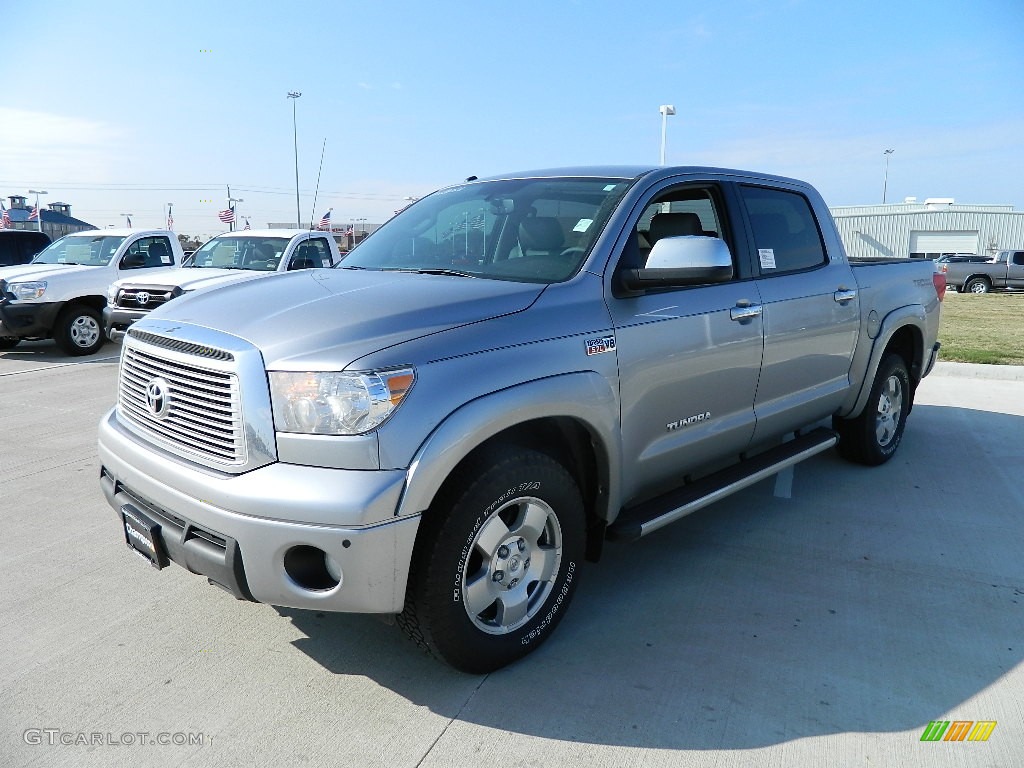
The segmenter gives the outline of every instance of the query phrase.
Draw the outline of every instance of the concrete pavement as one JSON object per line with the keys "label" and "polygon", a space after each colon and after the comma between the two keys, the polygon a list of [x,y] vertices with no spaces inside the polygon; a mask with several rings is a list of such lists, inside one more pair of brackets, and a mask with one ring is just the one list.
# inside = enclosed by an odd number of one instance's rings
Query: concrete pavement
{"label": "concrete pavement", "polygon": [[[130,554],[98,486],[96,422],[114,400],[117,346],[106,346],[98,358],[71,360],[43,342],[0,353],[0,758],[3,766],[180,766],[300,765],[430,767],[463,765],[540,766],[1014,766],[1024,764],[1024,564],[1020,555],[1024,541],[1024,377],[1019,369],[973,371],[943,363],[923,384],[898,456],[880,469],[857,468],[829,452],[633,544],[608,545],[603,562],[585,567],[572,609],[548,643],[517,665],[486,676],[463,676],[422,655],[397,629],[371,617],[311,613],[238,602],[177,567],[156,572]],[[986,742],[920,742],[925,726],[934,721],[997,721]]]}

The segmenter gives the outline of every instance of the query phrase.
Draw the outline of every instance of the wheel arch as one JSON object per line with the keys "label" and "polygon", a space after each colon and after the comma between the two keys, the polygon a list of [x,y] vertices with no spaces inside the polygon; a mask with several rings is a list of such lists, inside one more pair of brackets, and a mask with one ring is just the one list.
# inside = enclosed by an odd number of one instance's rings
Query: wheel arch
{"label": "wheel arch", "polygon": [[603,377],[592,371],[558,376],[531,382],[485,396],[466,404],[448,416],[423,443],[410,466],[404,491],[397,510],[399,516],[418,513],[428,514],[434,502],[458,473],[460,468],[497,445],[518,445],[546,453],[567,468],[579,487],[587,517],[587,558],[593,560],[599,558],[606,523],[618,491],[617,469],[620,465],[618,445],[618,404],[616,395]]}
{"label": "wheel arch", "polygon": [[926,362],[924,344],[926,321],[925,309],[920,305],[910,305],[893,311],[883,321],[874,342],[870,356],[855,399],[848,400],[837,414],[843,418],[857,417],[866,406],[877,371],[882,361],[889,352],[899,354],[904,360],[910,375],[911,393],[911,407],[917,386],[923,377]]}

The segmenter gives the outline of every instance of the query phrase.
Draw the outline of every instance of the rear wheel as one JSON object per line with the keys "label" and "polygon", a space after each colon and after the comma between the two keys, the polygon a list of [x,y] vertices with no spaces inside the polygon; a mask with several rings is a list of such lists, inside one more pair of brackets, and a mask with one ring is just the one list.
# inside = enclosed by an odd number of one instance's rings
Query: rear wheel
{"label": "rear wheel", "polygon": [[965,292],[977,294],[984,294],[990,292],[991,286],[988,280],[984,278],[973,278],[965,284],[964,288]]}
{"label": "rear wheel", "polygon": [[902,357],[896,354],[888,354],[882,361],[876,374],[868,401],[862,413],[854,419],[833,419],[833,424],[840,437],[838,448],[841,455],[854,462],[872,466],[879,465],[889,460],[896,451],[901,441],[911,402],[911,393],[907,366]]}
{"label": "rear wheel", "polygon": [[585,519],[580,492],[569,472],[550,456],[532,449],[507,447],[482,454],[461,469],[422,521],[410,572],[405,608],[398,622],[414,641],[458,669],[475,674],[491,672],[525,655],[545,641],[564,614],[573,595],[584,551]]}
{"label": "rear wheel", "polygon": [[59,348],[67,354],[73,356],[91,355],[100,349],[105,341],[99,313],[91,307],[84,305],[72,305],[62,311],[58,317],[54,332],[54,338]]}

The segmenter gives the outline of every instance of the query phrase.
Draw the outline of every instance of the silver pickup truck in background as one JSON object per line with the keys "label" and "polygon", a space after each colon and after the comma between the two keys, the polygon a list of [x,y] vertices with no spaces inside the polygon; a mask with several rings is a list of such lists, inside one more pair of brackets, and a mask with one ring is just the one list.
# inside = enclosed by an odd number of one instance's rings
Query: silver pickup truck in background
{"label": "silver pickup truck in background", "polygon": [[723,169],[597,167],[516,174],[456,184],[411,204],[361,244],[336,268],[287,273],[176,299],[130,327],[124,340],[117,405],[100,423],[101,484],[129,548],[159,569],[173,561],[242,599],[313,610],[393,614],[414,641],[460,670],[478,673],[502,667],[538,647],[564,616],[586,560],[598,560],[606,539],[633,540],[832,446],[856,462],[875,466],[891,458],[901,441],[917,387],[936,360],[940,302],[946,286],[928,261],[850,264],[823,199],[806,182]]}
{"label": "silver pickup truck in background", "polygon": [[981,263],[963,262],[943,262],[938,268],[948,286],[952,286],[956,291],[979,294],[988,293],[995,289],[1024,289],[1024,250],[1004,250],[999,252],[993,260]]}

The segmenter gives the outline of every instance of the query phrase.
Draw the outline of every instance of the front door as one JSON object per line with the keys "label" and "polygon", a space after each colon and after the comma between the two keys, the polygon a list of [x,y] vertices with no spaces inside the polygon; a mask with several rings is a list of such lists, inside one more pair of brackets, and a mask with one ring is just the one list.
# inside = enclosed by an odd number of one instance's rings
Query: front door
{"label": "front door", "polygon": [[744,278],[718,187],[703,185],[684,185],[668,188],[654,194],[637,221],[619,262],[642,264],[650,248],[659,237],[678,235],[724,237],[733,253],[737,278],[728,283],[653,291],[637,296],[612,297],[608,303],[616,335],[621,403],[622,453],[624,457],[623,498],[626,505],[683,483],[685,477],[723,459],[734,459],[749,444],[755,425],[753,405],[762,356],[762,322],[756,314],[740,319],[734,309],[760,303],[755,282]]}

